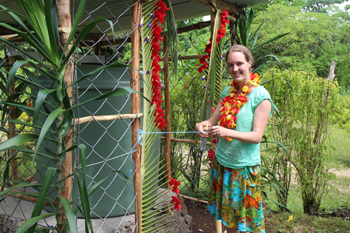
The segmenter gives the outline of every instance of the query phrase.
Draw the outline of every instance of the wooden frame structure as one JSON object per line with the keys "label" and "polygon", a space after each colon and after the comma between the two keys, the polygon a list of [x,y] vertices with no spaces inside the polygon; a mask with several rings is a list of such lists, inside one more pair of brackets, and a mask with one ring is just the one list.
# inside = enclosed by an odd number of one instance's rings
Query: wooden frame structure
{"label": "wooden frame structure", "polygon": [[[134,178],[134,184],[136,199],[136,210],[138,210],[140,205],[138,195],[140,195],[139,184],[141,147],[137,142],[137,131],[141,126],[141,119],[142,115],[141,106],[141,99],[139,95],[133,94],[131,96],[132,107],[131,114],[121,116],[117,115],[109,116],[100,116],[81,118],[79,123],[97,120],[101,121],[116,120],[124,118],[133,119],[132,124],[132,146],[138,149],[132,156],[133,161],[137,168]],[[131,48],[134,53],[130,64],[137,70],[139,70],[141,61],[140,58],[140,32],[139,25],[141,18],[142,3],[137,0],[132,0],[133,5],[132,10],[132,18],[131,27],[132,31],[131,38],[127,39],[117,39],[111,45],[120,44],[126,42],[131,43]],[[71,17],[70,0],[57,0],[57,10],[61,43],[65,44],[71,29]],[[166,132],[171,132],[170,108],[169,73],[169,61],[167,36],[165,35],[163,47],[164,49],[164,58],[165,110],[165,117],[167,125]],[[219,9],[224,10],[230,9],[229,14],[231,21],[236,20],[238,13],[238,7],[220,0],[211,0],[211,5],[208,0],[189,0],[193,2],[208,6],[208,14],[213,13],[212,3]],[[171,142],[198,144],[198,140],[188,140],[172,139],[170,134],[166,134],[166,136],[160,139],[165,140],[165,147],[166,175],[168,179],[171,173],[170,160],[170,148]],[[106,46],[111,44],[107,39],[96,35],[89,35],[85,38],[86,42],[83,46],[90,46],[95,43],[94,52],[96,55],[100,55],[100,50],[101,46]],[[178,33],[182,33],[203,28],[210,26],[213,22],[207,21],[177,29]],[[140,74],[131,69],[131,75],[130,86],[140,93]],[[64,177],[69,176],[72,172],[72,152],[68,152],[64,165]],[[62,196],[71,201],[72,178],[67,178],[64,182],[64,189]],[[74,72],[74,67],[71,63],[67,63],[67,68],[64,76],[67,87],[71,83]],[[1,32],[3,38],[9,38],[16,35],[6,29]],[[200,55],[187,56],[179,57],[179,59],[193,59],[200,58]],[[72,144],[72,140],[69,136],[72,132],[72,128],[68,134],[66,142],[69,148]],[[21,42],[21,38],[16,38],[8,39],[12,42]],[[232,24],[230,24],[231,33],[234,35]],[[70,97],[72,97],[71,87],[68,91]],[[147,3],[150,0],[142,0]],[[236,43],[233,39],[232,44]],[[136,219],[138,214],[136,211]]]}

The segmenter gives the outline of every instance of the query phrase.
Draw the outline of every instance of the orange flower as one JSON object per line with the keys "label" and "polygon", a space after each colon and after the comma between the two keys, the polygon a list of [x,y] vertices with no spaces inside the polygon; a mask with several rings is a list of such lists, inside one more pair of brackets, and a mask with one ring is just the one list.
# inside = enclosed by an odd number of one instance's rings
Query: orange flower
{"label": "orange flower", "polygon": [[[242,89],[243,93],[237,96],[237,87],[238,87],[237,83],[233,80],[228,96],[224,97],[222,103],[221,101],[222,108],[220,109],[221,115],[219,118],[218,124],[223,127],[229,128],[233,129],[236,128],[237,114],[239,113],[239,109],[248,101],[247,95],[251,92],[251,90],[250,86],[244,86]],[[259,76],[260,75],[251,73],[250,77],[254,81],[250,81],[249,85],[252,85],[257,86],[260,81]],[[232,138],[225,138],[229,141],[232,141]]]}

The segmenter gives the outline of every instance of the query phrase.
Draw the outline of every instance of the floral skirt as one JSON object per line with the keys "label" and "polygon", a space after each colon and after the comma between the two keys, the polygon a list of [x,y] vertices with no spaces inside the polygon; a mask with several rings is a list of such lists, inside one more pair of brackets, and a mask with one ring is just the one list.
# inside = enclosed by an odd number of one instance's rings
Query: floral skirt
{"label": "floral skirt", "polygon": [[222,166],[214,157],[211,173],[211,188],[208,201],[208,209],[217,220],[222,220],[222,224],[229,228],[233,228],[239,231],[245,231],[257,233],[265,233],[265,228],[260,187],[260,166],[253,166],[240,169],[233,169]]}

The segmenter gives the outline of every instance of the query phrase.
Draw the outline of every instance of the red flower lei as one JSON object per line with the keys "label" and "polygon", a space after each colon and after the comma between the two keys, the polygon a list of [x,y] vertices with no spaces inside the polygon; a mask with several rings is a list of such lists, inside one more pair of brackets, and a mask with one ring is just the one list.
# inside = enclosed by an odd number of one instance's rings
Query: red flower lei
{"label": "red flower lei", "polygon": [[[250,81],[248,81],[248,85],[244,86],[242,89],[242,93],[238,95],[237,96],[238,88],[238,84],[237,84],[234,79],[231,85],[229,95],[224,98],[223,97],[223,102],[221,102],[222,108],[220,109],[221,115],[219,118],[219,120],[218,124],[223,127],[230,129],[232,129],[236,128],[237,114],[239,113],[239,109],[248,101],[247,95],[250,94],[251,90],[251,86],[258,86],[260,82],[259,75],[255,73],[255,74],[251,73],[250,76]],[[232,141],[232,138],[226,137],[227,141]]]}
{"label": "red flower lei", "polygon": [[[227,24],[229,23],[229,20],[227,19],[228,11],[222,11],[220,14],[220,26],[217,31],[217,43],[220,43],[221,39],[225,37],[226,29],[225,29]],[[199,66],[198,71],[201,73],[208,68],[209,63],[207,61],[211,52],[212,43],[212,39],[211,38],[209,44],[206,45],[206,47],[205,52],[209,55],[203,55],[201,59],[200,60],[200,64],[202,65],[196,64]]]}
{"label": "red flower lei", "polygon": [[[151,48],[152,56],[151,54],[152,63],[151,67],[152,71],[152,76],[151,80],[152,84],[152,92],[151,107],[154,103],[156,105],[156,109],[154,114],[155,118],[155,123],[159,130],[161,130],[167,125],[164,118],[164,111],[161,107],[162,100],[161,91],[161,81],[159,75],[161,68],[159,64],[161,60],[159,54],[160,48],[161,50],[160,44],[163,38],[161,37],[162,27],[159,26],[158,22],[162,24],[164,23],[164,18],[166,15],[166,11],[170,9],[166,5],[162,0],[159,0],[155,5],[155,15],[151,18],[154,18],[154,22],[152,26],[152,35]],[[147,42],[147,37],[146,40]]]}

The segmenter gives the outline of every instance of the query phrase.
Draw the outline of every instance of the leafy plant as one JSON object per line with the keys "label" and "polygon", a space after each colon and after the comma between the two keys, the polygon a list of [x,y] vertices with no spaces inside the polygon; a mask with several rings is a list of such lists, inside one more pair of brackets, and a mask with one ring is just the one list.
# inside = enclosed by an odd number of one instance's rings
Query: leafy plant
{"label": "leafy plant", "polygon": [[265,164],[273,173],[278,174],[278,179],[286,190],[289,190],[293,166],[296,171],[298,180],[301,186],[304,210],[304,212],[309,214],[317,212],[321,203],[322,198],[329,188],[328,180],[332,179],[330,159],[330,149],[326,142],[328,135],[328,128],[331,122],[334,107],[336,106],[336,99],[338,88],[336,84],[324,79],[317,78],[305,72],[285,71],[273,70],[268,76],[268,80],[272,80],[269,84],[264,86],[270,91],[274,103],[279,109],[281,117],[272,117],[272,124],[275,126],[269,128],[268,136],[288,146],[288,154],[283,150],[270,151],[267,155],[269,161]]}
{"label": "leafy plant", "polygon": [[[260,44],[257,44],[260,34],[260,30],[263,24],[262,22],[252,34],[252,24],[255,17],[253,9],[251,9],[248,14],[244,9],[240,14],[234,28],[236,32],[236,37],[237,43],[246,46],[252,53],[254,56],[254,50],[267,44],[277,40],[289,34],[289,33],[280,34]],[[270,55],[266,55],[257,59],[255,63],[260,63],[259,67],[256,68],[254,72],[256,72],[268,63],[272,62],[276,64],[282,69],[282,65],[278,58],[275,55],[271,54]],[[264,62],[264,60],[271,58],[273,60],[268,60]]]}
{"label": "leafy plant", "polygon": [[[85,228],[87,232],[92,231],[92,227],[88,197],[107,177],[96,183],[93,187],[87,188],[85,165],[85,146],[81,144],[66,148],[63,138],[71,128],[74,109],[95,100],[103,99],[114,96],[125,95],[136,91],[130,88],[119,88],[78,104],[72,106],[70,100],[67,89],[85,79],[91,75],[105,68],[115,66],[126,67],[126,65],[118,63],[100,67],[76,80],[72,84],[66,85],[64,78],[67,63],[72,55],[77,49],[80,43],[98,22],[105,21],[109,23],[113,33],[113,26],[112,22],[103,18],[97,18],[84,26],[73,42],[73,40],[77,32],[77,28],[84,10],[85,0],[81,1],[69,36],[65,46],[60,45],[58,25],[57,21],[55,1],[51,4],[51,0],[34,0],[30,1],[16,0],[25,13],[24,15],[0,5],[1,9],[9,15],[20,27],[16,28],[2,22],[0,25],[16,33],[41,55],[44,62],[32,56],[20,47],[1,37],[0,41],[19,51],[28,58],[21,56],[10,57],[16,60],[9,71],[5,62],[0,64],[2,75],[6,81],[6,85],[1,86],[3,92],[8,93],[13,80],[20,80],[21,85],[30,86],[31,93],[24,89],[18,90],[11,94],[7,94],[7,99],[2,101],[3,109],[2,116],[4,120],[9,108],[16,108],[20,113],[24,112],[35,120],[30,124],[10,117],[9,122],[28,126],[32,128],[33,133],[20,134],[0,144],[0,151],[9,150],[15,152],[8,155],[5,171],[3,175],[4,184],[17,184],[5,190],[3,184],[0,196],[2,201],[12,190],[21,187],[33,187],[38,190],[40,194],[25,194],[39,197],[31,216],[17,231],[22,232],[32,232],[39,231],[36,226],[39,220],[55,215],[58,226],[49,228],[58,232],[77,232],[76,217],[77,211],[81,212],[85,219]],[[48,167],[43,180],[42,184],[33,184],[18,180],[9,181],[8,171],[11,161],[15,159],[18,152],[24,152],[31,155],[26,158],[34,162],[38,162],[38,157],[43,157],[53,159],[56,167]],[[63,189],[62,181],[67,178],[62,176],[62,166],[66,153],[79,147],[81,164],[80,170],[82,174],[75,173],[81,197],[81,202],[76,210],[72,210],[70,201],[61,195]],[[46,200],[55,212],[48,214],[40,215]],[[34,104],[33,108],[20,101],[22,96],[30,96]],[[47,194],[51,185],[55,186],[56,194],[56,200],[49,198]],[[55,152],[43,146],[45,141],[55,142]],[[35,142],[33,150],[27,149],[24,145],[29,142]],[[51,85],[49,89],[43,83],[49,81]],[[45,118],[41,126],[40,122],[38,116]],[[24,67],[25,64],[30,65],[31,68]],[[51,184],[55,176],[56,183]],[[67,221],[63,221],[65,214]]]}

